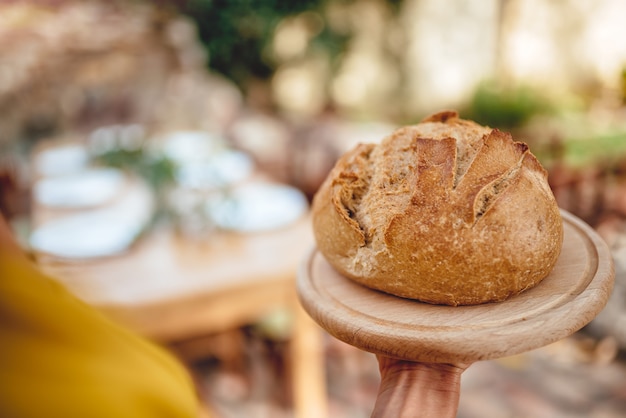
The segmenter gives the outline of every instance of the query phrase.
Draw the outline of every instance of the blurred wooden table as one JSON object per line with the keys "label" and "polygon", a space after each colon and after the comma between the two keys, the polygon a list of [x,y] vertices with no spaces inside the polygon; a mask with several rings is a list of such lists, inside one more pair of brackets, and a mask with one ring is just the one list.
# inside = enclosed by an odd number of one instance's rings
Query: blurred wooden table
{"label": "blurred wooden table", "polygon": [[198,241],[183,237],[164,226],[148,233],[123,255],[83,261],[67,261],[43,254],[37,256],[38,262],[45,271],[63,283],[80,298],[93,305],[140,333],[160,341],[177,341],[208,332],[218,332],[248,323],[278,307],[283,307],[293,303],[295,273],[306,249],[312,245],[309,217],[304,217],[293,225],[270,232],[250,234],[216,232],[204,241]]}

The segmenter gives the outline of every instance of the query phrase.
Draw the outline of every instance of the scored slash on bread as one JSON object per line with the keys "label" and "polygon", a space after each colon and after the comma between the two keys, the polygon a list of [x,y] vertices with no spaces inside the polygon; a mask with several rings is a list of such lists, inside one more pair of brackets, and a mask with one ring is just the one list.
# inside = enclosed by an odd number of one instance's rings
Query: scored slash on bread
{"label": "scored slash on bread", "polygon": [[400,128],[378,144],[361,144],[341,157],[313,200],[313,225],[318,248],[333,267],[343,274],[369,287],[400,296],[437,304],[464,305],[503,300],[537,284],[550,272],[558,257],[562,243],[562,224],[557,204],[547,182],[547,172],[524,143],[514,141],[510,134],[460,119],[457,113],[448,111],[430,116],[417,125]]}

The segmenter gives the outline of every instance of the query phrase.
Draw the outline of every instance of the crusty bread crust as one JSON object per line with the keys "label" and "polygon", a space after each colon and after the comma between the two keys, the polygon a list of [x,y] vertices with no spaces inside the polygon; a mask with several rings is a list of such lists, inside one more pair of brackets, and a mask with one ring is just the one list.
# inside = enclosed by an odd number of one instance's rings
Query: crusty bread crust
{"label": "crusty bread crust", "polygon": [[560,253],[563,236],[560,212],[547,182],[547,173],[525,144],[513,140],[510,134],[487,128],[459,118],[456,112],[442,112],[429,117],[419,124],[398,129],[378,144],[361,144],[340,158],[313,199],[313,226],[318,248],[332,266],[342,274],[368,287],[399,296],[436,304],[467,305],[504,300],[539,283],[552,269]]}

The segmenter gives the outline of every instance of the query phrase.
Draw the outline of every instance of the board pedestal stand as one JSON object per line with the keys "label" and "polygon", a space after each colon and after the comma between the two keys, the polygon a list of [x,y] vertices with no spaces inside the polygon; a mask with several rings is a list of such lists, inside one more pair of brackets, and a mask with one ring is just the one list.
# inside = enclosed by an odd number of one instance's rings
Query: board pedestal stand
{"label": "board pedestal stand", "polygon": [[570,213],[562,211],[564,238],[561,254],[552,272],[538,285],[503,302],[457,307],[433,305],[398,297],[369,289],[341,275],[332,268],[317,249],[312,249],[304,261],[298,274],[297,287],[301,304],[314,321],[333,336],[353,346],[380,356],[420,363],[470,364],[475,361],[493,359],[521,353],[547,345],[572,334],[590,322],[603,308],[607,302],[613,287],[614,271],[612,259],[607,246],[591,227]]}

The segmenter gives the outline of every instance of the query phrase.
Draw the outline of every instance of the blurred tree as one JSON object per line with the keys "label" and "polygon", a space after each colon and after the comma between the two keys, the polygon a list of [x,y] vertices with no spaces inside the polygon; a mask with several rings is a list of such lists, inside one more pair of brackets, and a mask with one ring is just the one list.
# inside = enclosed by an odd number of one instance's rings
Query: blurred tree
{"label": "blurred tree", "polygon": [[550,112],[553,106],[538,92],[530,88],[521,86],[511,87],[505,87],[493,82],[487,82],[479,85],[469,102],[461,112],[462,117],[473,120],[481,124],[503,129],[512,129],[520,127],[530,120],[532,116]]}
{"label": "blurred tree", "polygon": [[[179,11],[197,23],[199,35],[208,52],[210,68],[228,77],[244,89],[249,78],[268,79],[276,69],[268,51],[277,25],[285,17],[298,14],[307,11],[320,10],[327,0],[239,0],[235,1],[221,0],[190,0],[175,3]],[[336,54],[340,53],[341,35],[333,34],[326,26],[312,42],[327,44],[330,51]]]}

